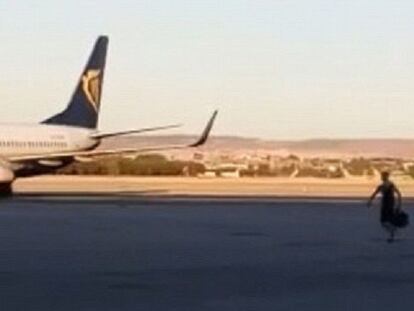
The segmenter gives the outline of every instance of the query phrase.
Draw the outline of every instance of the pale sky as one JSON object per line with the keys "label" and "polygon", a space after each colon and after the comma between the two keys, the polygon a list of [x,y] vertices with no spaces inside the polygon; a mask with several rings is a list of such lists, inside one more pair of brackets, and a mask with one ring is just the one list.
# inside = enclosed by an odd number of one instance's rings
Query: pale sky
{"label": "pale sky", "polygon": [[106,130],[151,126],[182,122],[186,125],[177,132],[198,133],[215,107],[221,110],[214,133],[220,134],[282,139],[383,137],[397,137],[414,138],[414,1],[390,0],[300,0],[247,1],[239,0],[195,1],[122,1],[5,1],[0,2],[0,87],[1,121],[37,122],[61,110],[66,105],[97,36],[101,34],[109,34],[110,42],[99,128]]}

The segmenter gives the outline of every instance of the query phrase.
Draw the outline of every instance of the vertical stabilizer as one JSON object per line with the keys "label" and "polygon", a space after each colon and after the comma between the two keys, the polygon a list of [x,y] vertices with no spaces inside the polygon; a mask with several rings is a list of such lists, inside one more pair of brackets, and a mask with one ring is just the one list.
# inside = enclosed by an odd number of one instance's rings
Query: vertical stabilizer
{"label": "vertical stabilizer", "polygon": [[97,126],[100,106],[104,74],[108,42],[108,37],[104,36],[100,36],[97,40],[91,55],[81,76],[72,97],[65,110],[60,113],[53,116],[42,122],[45,124],[64,125],[81,127],[95,129]]}

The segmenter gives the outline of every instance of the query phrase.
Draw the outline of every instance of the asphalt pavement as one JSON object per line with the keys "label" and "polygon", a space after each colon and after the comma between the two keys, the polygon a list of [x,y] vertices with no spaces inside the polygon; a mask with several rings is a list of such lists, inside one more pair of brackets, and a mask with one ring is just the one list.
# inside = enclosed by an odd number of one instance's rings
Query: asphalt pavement
{"label": "asphalt pavement", "polygon": [[[411,227],[400,233],[396,242],[388,244],[378,222],[378,210],[367,210],[360,200],[332,200],[188,199],[162,199],[127,196],[66,197],[62,196],[17,196],[0,201],[0,310],[238,310],[390,310],[395,309],[408,310],[414,308],[414,241]],[[408,201],[404,206],[410,213],[414,204]]]}

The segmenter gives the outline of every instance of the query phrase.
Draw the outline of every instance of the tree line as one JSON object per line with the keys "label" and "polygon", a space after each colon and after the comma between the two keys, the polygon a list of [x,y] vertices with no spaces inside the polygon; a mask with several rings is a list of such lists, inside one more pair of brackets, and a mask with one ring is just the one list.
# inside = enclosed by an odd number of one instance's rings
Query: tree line
{"label": "tree line", "polygon": [[205,166],[201,163],[190,161],[168,160],[165,156],[158,154],[148,154],[144,155],[140,155],[134,158],[114,157],[102,157],[89,162],[74,162],[67,166],[56,171],[56,173],[66,175],[128,175],[151,176],[197,176],[197,175],[205,172]]}

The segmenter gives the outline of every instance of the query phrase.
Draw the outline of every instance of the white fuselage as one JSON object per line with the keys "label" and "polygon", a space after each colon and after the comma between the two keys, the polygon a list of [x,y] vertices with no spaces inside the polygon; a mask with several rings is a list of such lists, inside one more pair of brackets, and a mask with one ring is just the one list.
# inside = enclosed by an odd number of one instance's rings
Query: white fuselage
{"label": "white fuselage", "polygon": [[79,151],[92,149],[98,145],[99,141],[89,137],[95,130],[65,126],[38,124],[31,125],[21,124],[0,124],[0,157],[7,160],[8,157],[17,156],[74,151]]}

